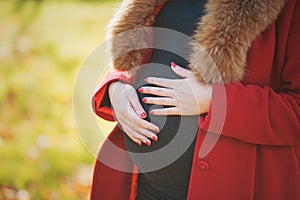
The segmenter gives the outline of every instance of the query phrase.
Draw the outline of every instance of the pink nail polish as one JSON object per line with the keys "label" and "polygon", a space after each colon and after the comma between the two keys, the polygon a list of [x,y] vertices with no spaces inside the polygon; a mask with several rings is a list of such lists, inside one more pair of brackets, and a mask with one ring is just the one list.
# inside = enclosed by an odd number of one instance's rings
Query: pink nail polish
{"label": "pink nail polish", "polygon": [[143,88],[139,88],[138,91],[139,92],[143,93],[144,91],[144,89]]}
{"label": "pink nail polish", "polygon": [[149,114],[153,115],[154,113],[154,111],[150,111]]}
{"label": "pink nail polish", "polygon": [[176,68],[177,64],[175,62],[171,62],[171,66],[174,68]]}
{"label": "pink nail polish", "polygon": [[161,131],[157,128],[155,128],[155,132],[158,133]]}
{"label": "pink nail polish", "polygon": [[153,141],[157,142],[158,141],[158,137],[157,136],[153,136],[152,139]]}
{"label": "pink nail polish", "polygon": [[148,82],[148,78],[146,78],[145,77],[144,82]]}
{"label": "pink nail polish", "polygon": [[151,146],[151,142],[147,140],[145,143],[149,148]]}
{"label": "pink nail polish", "polygon": [[145,104],[147,102],[147,98],[143,98],[142,100]]}

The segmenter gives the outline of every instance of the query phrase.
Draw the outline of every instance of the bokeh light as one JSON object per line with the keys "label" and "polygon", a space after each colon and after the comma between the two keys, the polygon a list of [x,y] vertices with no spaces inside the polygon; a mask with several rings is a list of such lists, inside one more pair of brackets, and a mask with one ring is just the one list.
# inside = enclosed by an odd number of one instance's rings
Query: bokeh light
{"label": "bokeh light", "polygon": [[[97,47],[104,39],[106,25],[120,1],[60,1],[42,0],[37,1],[13,0],[0,1],[0,104],[1,108],[0,117],[0,199],[22,200],[37,199],[88,199],[94,162],[94,157],[83,147],[75,129],[72,111],[72,93],[77,73],[82,63],[93,49]],[[109,132],[111,124],[100,121]]]}

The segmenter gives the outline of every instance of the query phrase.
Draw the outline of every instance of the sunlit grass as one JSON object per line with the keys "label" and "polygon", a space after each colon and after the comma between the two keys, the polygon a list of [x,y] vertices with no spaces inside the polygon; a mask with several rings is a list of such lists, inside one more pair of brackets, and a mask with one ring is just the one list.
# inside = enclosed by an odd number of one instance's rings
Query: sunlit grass
{"label": "sunlit grass", "polygon": [[[81,64],[91,51],[95,48],[104,40],[105,26],[110,18],[114,9],[118,3],[116,1],[100,3],[94,2],[90,3],[77,1],[46,1],[39,5],[32,1],[25,4],[18,10],[13,1],[0,1],[0,104],[1,108],[0,117],[0,200],[10,192],[20,199],[20,195],[28,195],[33,199],[85,199],[88,195],[94,157],[88,153],[80,142],[76,132],[72,112],[72,93],[76,76]],[[112,125],[105,123],[103,127],[110,129]]]}

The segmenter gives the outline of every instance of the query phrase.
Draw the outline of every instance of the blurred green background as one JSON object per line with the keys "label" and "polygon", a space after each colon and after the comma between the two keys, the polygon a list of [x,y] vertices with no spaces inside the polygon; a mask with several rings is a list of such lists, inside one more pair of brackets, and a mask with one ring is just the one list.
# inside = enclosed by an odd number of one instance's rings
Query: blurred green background
{"label": "blurred green background", "polygon": [[88,199],[94,160],[93,156],[87,152],[81,143],[74,124],[72,109],[72,95],[75,79],[81,65],[91,51],[104,41],[105,27],[120,1],[108,0],[79,1],[71,0],[58,1],[44,0],[35,1],[13,0],[1,0],[0,5],[0,105],[1,109],[0,116],[0,199],[16,199],[20,200],[39,199]]}

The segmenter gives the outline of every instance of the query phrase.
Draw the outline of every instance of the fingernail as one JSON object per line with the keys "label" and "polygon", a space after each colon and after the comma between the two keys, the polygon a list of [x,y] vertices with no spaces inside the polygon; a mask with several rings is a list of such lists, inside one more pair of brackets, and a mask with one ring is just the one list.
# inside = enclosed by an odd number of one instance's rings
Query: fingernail
{"label": "fingernail", "polygon": [[161,131],[157,128],[155,128],[155,132],[158,133]]}
{"label": "fingernail", "polygon": [[145,104],[147,102],[147,98],[143,98],[142,100]]}
{"label": "fingernail", "polygon": [[142,142],[141,141],[137,141],[136,144],[140,146],[142,145]]}
{"label": "fingernail", "polygon": [[174,68],[176,68],[177,64],[175,62],[171,62],[171,66]]}
{"label": "fingernail", "polygon": [[154,113],[154,111],[150,111],[149,114],[153,115]]}
{"label": "fingernail", "polygon": [[143,118],[144,118],[148,115],[144,112],[139,115]]}
{"label": "fingernail", "polygon": [[139,88],[138,91],[139,92],[143,93],[144,91],[144,89],[143,88]]}
{"label": "fingernail", "polygon": [[147,140],[145,143],[149,148],[151,146],[151,142]]}
{"label": "fingernail", "polygon": [[157,142],[158,141],[158,137],[157,136],[153,136],[152,139],[153,141]]}
{"label": "fingernail", "polygon": [[144,82],[148,82],[148,78],[146,78],[145,77]]}

